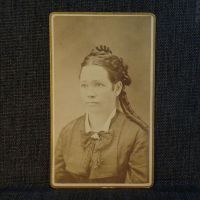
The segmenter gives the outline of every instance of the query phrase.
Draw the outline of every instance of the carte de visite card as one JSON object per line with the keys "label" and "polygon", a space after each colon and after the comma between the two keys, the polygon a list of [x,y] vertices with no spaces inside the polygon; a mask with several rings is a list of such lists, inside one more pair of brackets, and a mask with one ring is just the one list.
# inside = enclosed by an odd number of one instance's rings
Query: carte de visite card
{"label": "carte de visite card", "polygon": [[122,187],[151,187],[153,183],[154,131],[154,82],[155,28],[155,16],[150,13],[51,13],[50,20],[51,89],[51,186],[55,188],[82,187]]}

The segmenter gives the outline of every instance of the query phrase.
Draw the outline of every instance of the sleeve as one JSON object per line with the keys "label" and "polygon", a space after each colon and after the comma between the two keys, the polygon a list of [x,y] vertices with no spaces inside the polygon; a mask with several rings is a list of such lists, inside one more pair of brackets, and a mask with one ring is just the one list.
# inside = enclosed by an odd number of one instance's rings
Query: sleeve
{"label": "sleeve", "polygon": [[63,156],[63,148],[62,139],[63,141],[62,136],[62,131],[58,139],[55,150],[55,182],[59,183],[63,182],[65,175],[65,164]]}
{"label": "sleeve", "polygon": [[128,165],[128,169],[126,174],[125,183],[147,183],[148,181],[148,140],[148,136],[147,132],[146,132],[141,129],[140,128],[137,134],[136,139],[136,140],[132,149],[129,159]]}

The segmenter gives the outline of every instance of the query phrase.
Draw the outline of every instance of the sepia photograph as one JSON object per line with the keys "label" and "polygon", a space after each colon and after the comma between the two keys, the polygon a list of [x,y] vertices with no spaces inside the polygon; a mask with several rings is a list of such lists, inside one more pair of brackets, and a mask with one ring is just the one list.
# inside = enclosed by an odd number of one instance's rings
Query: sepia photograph
{"label": "sepia photograph", "polygon": [[49,22],[50,43],[51,91],[51,169],[50,180],[52,188],[92,188],[105,187],[128,188],[144,188],[153,186],[154,162],[154,109],[155,71],[154,61],[155,53],[155,16],[150,13],[55,13],[50,13]]}

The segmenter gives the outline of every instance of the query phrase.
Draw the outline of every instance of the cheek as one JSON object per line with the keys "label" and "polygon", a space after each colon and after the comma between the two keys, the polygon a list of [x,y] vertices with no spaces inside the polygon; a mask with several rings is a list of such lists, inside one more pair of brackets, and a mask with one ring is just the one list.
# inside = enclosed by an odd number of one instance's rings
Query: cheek
{"label": "cheek", "polygon": [[99,91],[99,95],[102,99],[102,100],[106,101],[110,100],[109,101],[113,99],[114,99],[115,95],[114,97],[114,93],[111,89],[108,89],[104,90],[100,92]]}
{"label": "cheek", "polygon": [[83,100],[85,98],[86,94],[85,90],[80,88],[80,96]]}

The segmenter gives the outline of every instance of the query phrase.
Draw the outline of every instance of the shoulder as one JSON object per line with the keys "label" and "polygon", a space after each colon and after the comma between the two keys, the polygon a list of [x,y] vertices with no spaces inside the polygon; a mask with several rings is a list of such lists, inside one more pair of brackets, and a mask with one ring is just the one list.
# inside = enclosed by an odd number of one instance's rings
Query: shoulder
{"label": "shoulder", "polygon": [[119,115],[120,121],[124,122],[122,124],[123,127],[122,128],[123,135],[128,135],[126,136],[131,138],[134,137],[134,138],[147,137],[147,135],[148,135],[146,130],[137,123],[130,119],[126,117],[126,115],[122,112],[120,112]]}
{"label": "shoulder", "polygon": [[85,115],[81,115],[83,116],[78,117],[75,119],[66,124],[62,129],[60,133],[59,137],[63,139],[69,135],[72,131],[74,128],[79,127],[84,123],[84,121]]}
{"label": "shoulder", "polygon": [[122,123],[125,129],[134,130],[138,131],[139,130],[143,130],[145,133],[145,131],[142,126],[135,121],[128,118],[123,112],[119,111],[118,110],[119,115],[118,113],[118,117]]}

